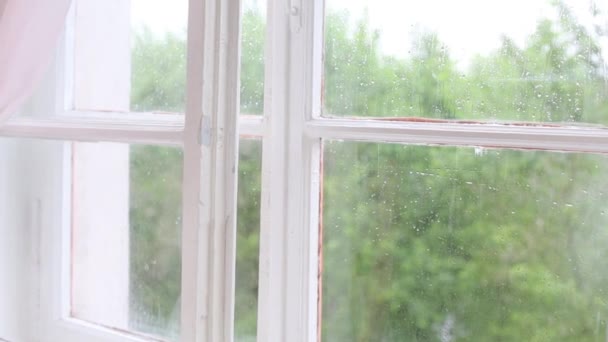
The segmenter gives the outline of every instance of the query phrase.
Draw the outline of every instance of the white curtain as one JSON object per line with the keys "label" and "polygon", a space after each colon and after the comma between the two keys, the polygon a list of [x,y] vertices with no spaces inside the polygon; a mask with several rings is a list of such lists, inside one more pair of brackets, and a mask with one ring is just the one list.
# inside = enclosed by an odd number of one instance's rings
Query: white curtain
{"label": "white curtain", "polygon": [[59,38],[71,0],[0,0],[0,126],[8,119],[31,94],[43,76],[48,67]]}

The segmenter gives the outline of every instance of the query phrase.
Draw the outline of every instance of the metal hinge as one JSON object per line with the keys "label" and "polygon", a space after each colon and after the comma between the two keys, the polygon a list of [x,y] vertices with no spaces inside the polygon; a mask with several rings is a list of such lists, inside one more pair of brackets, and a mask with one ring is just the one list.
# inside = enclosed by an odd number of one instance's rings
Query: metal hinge
{"label": "metal hinge", "polygon": [[299,32],[302,26],[302,5],[301,0],[291,0],[290,3],[289,7],[290,21],[290,25],[292,32]]}
{"label": "metal hinge", "polygon": [[201,121],[199,139],[199,145],[208,146],[210,146],[212,141],[212,134],[211,119],[207,116],[203,115]]}

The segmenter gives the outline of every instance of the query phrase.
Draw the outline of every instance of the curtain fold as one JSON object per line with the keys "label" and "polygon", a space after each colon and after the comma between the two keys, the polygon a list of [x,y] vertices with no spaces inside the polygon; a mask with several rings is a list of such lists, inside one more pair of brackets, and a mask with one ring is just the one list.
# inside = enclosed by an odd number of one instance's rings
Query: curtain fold
{"label": "curtain fold", "polygon": [[8,119],[31,94],[42,78],[49,65],[64,24],[71,0],[0,0],[0,126]]}

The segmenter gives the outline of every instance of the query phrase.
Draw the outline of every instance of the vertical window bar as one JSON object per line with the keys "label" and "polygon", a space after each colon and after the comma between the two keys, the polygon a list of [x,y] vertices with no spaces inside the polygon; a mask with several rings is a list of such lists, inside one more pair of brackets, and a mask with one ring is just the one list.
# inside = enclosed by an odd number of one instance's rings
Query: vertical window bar
{"label": "vertical window bar", "polygon": [[182,262],[182,341],[211,342],[232,340],[234,289],[235,247],[237,144],[238,133],[237,129],[238,97],[240,0],[191,0],[189,7],[188,40],[188,65],[186,121],[184,136],[184,158]]}
{"label": "vertical window bar", "polygon": [[320,111],[322,50],[319,35],[322,30],[323,1],[286,1],[269,2],[266,46],[265,101],[264,105],[265,117],[262,183],[262,197],[258,323],[258,341],[270,342],[289,341],[314,341],[317,337],[317,298],[320,140],[306,136],[304,129],[307,121]]}

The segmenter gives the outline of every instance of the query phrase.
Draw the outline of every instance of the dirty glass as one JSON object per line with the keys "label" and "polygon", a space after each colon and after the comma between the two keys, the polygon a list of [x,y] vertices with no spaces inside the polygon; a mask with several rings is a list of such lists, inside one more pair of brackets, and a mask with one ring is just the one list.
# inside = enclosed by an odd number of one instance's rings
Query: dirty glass
{"label": "dirty glass", "polygon": [[[73,283],[72,316],[108,327],[157,337],[169,341],[177,341],[179,334],[179,320],[181,297],[181,196],[182,152],[176,148],[105,143],[75,143],[74,147],[73,174],[72,274]],[[261,168],[261,140],[242,140],[240,148],[238,203],[235,326],[235,340],[244,342],[256,339]]]}
{"label": "dirty glass", "polygon": [[188,8],[188,0],[173,1],[167,0],[131,0],[131,109],[135,111],[170,112],[183,113],[185,109],[186,83],[186,48]]}
{"label": "dirty glass", "polygon": [[411,117],[458,120],[554,122],[608,124],[608,87],[605,54],[608,48],[608,39],[605,23],[608,18],[608,7],[604,1],[547,0],[487,1],[483,0],[455,1],[327,0],[324,47],[324,113],[328,116]]}
{"label": "dirty glass", "polygon": [[[186,81],[186,30],[187,6],[185,0],[180,0],[175,9],[173,2],[156,0],[151,7],[148,1],[138,0],[133,2],[132,8],[134,21],[132,52],[132,82],[131,105],[134,111],[158,111],[183,112],[185,107]],[[263,108],[264,80],[264,49],[266,18],[266,6],[263,0],[243,0],[242,11],[240,90],[240,110],[242,114],[262,114]],[[168,19],[164,17],[164,13],[170,13]]]}
{"label": "dirty glass", "polygon": [[263,110],[264,84],[264,50],[266,19],[266,5],[265,0],[242,0],[242,24],[241,47],[241,61],[240,80],[241,84],[240,95],[240,110],[241,114],[262,114]]}
{"label": "dirty glass", "polygon": [[[100,72],[92,71],[76,60],[76,108],[81,109],[114,110],[125,111],[123,89],[131,89],[128,98],[130,110],[138,112],[171,113],[183,113],[185,109],[186,86],[187,16],[187,0],[172,1],[162,0],[133,0],[129,9],[128,3],[115,5],[113,11],[130,11],[130,18],[122,19],[117,15],[111,27],[98,26],[96,32],[100,39],[107,42],[107,48],[115,51],[109,58],[90,58],[89,54],[97,55],[102,53],[98,44],[80,48],[80,53],[84,55],[90,65],[97,66],[103,63],[116,66],[112,72],[117,74],[108,81],[107,70]],[[241,72],[241,114],[261,114],[263,110],[265,17],[266,5],[262,0],[245,0],[242,5]],[[122,40],[111,40],[112,34],[119,30],[131,30],[130,55],[116,54],[126,48]],[[130,67],[130,79],[123,77],[121,73],[128,72]],[[130,81],[130,88],[124,87]]]}
{"label": "dirty glass", "polygon": [[74,8],[73,38],[66,41],[68,47],[66,56],[68,76],[74,79],[66,81],[70,86],[68,94],[70,101],[69,105],[78,110],[90,111],[126,113],[130,111],[161,113],[183,113],[185,109],[186,57],[186,33],[188,14],[188,0],[107,0],[105,1],[80,1]]}
{"label": "dirty glass", "polygon": [[155,336],[168,341],[176,341],[179,335],[181,290],[181,198],[182,152],[178,148],[108,143],[74,143],[72,163],[72,311],[72,316],[111,328]]}
{"label": "dirty glass", "polygon": [[323,341],[597,341],[607,339],[608,306],[606,302],[608,287],[608,199],[607,158],[600,155],[444,147],[405,146],[394,144],[327,142],[324,147],[322,316],[321,325]]}
{"label": "dirty glass", "polygon": [[235,342],[255,342],[257,329],[257,307],[259,256],[260,210],[261,182],[261,140],[241,139],[239,150],[239,166],[237,232],[236,273],[235,312]]}

